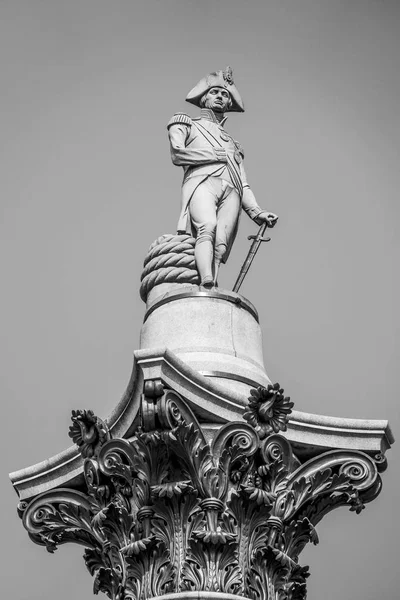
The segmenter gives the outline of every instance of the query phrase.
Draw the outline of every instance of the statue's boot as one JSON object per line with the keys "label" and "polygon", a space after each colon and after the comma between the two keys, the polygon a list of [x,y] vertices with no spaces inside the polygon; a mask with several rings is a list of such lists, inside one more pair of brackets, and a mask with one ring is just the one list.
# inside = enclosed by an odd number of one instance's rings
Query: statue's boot
{"label": "statue's boot", "polygon": [[216,287],[218,287],[218,274],[221,260],[219,259],[214,258],[213,269],[214,276],[213,280],[215,288]]}
{"label": "statue's boot", "polygon": [[225,244],[218,244],[215,249],[214,256],[213,269],[214,281],[214,285],[217,286],[218,275],[220,264],[226,252],[227,248]]}
{"label": "statue's boot", "polygon": [[210,236],[203,235],[196,240],[195,251],[195,261],[200,276],[201,286],[208,288],[214,287],[214,279],[212,270],[213,256],[214,255],[213,240]]}

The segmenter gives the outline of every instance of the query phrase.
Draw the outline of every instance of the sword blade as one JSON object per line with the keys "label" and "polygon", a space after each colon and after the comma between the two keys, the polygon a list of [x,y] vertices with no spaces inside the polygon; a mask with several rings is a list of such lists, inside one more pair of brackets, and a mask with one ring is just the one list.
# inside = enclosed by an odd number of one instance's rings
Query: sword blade
{"label": "sword blade", "polygon": [[233,288],[233,292],[238,292],[249,269],[260,246],[263,241],[269,241],[269,238],[264,240],[263,236],[267,227],[267,223],[265,221],[261,226],[251,245],[250,249],[244,262],[242,266],[238,277]]}

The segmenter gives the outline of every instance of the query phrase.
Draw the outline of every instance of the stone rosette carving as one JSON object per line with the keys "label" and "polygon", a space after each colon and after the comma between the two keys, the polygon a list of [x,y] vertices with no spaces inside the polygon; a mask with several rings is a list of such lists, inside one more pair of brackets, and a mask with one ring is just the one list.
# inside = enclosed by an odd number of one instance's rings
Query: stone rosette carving
{"label": "stone rosette carving", "polygon": [[103,444],[111,437],[106,423],[99,418],[90,410],[74,410],[71,417],[72,423],[69,429],[69,436],[78,447],[80,452],[84,458],[90,458],[98,452]]}
{"label": "stone rosette carving", "polygon": [[243,420],[222,425],[209,442],[204,429],[181,397],[157,380],[145,382],[141,403],[140,424],[130,439],[113,439],[104,423],[88,411],[74,411],[70,433],[84,458],[84,483],[77,489],[56,489],[43,493],[21,508],[23,522],[32,540],[53,552],[61,543],[74,542],[85,546],[84,560],[94,579],[94,593],[104,592],[113,600],[143,600],[168,594],[207,592],[232,594],[256,600],[297,600],[305,598],[308,568],[299,565],[299,555],[307,542],[318,543],[316,526],[325,514],[338,506],[346,505],[357,513],[380,492],[380,480],[375,462],[366,454],[353,450],[332,450],[301,463],[288,440],[278,432],[284,431],[292,405],[278,384],[253,391]]}
{"label": "stone rosette carving", "polygon": [[290,397],[284,397],[284,391],[278,383],[267,385],[267,388],[261,387],[252,390],[249,400],[249,405],[243,416],[255,429],[259,435],[260,439],[264,439],[267,435],[273,432],[286,431],[288,418],[292,410],[294,403],[290,401]]}

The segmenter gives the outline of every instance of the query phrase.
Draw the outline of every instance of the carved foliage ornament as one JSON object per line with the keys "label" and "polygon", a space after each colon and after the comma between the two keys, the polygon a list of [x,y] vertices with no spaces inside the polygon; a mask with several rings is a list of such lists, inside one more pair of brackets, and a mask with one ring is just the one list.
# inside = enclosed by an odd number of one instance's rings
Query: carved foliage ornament
{"label": "carved foliage ornament", "polygon": [[165,390],[159,381],[145,382],[141,408],[141,426],[130,440],[112,439],[106,425],[89,411],[73,412],[71,434],[85,459],[84,470],[85,485],[82,490],[58,489],[39,495],[22,511],[24,524],[32,539],[52,552],[62,543],[73,541],[86,547],[84,558],[89,571],[94,577],[94,593],[101,591],[114,600],[143,600],[164,594],[192,591],[226,592],[258,600],[298,600],[305,597],[308,568],[299,566],[298,557],[307,542],[318,543],[315,526],[325,514],[337,506],[346,505],[358,513],[363,507],[363,498],[370,500],[380,491],[380,481],[374,461],[363,453],[354,451],[331,451],[302,464],[293,453],[290,443],[277,431],[284,430],[292,405],[278,384],[253,391],[245,418],[248,422],[235,422],[221,426],[211,443],[207,443],[201,427],[190,409],[175,392]]}
{"label": "carved foliage ornament", "polygon": [[278,382],[274,384],[270,384],[267,388],[261,387],[251,390],[251,394],[248,407],[243,416],[256,430],[260,438],[263,439],[269,434],[273,432],[286,431],[288,418],[294,404],[289,397],[284,397],[284,391],[280,386]]}

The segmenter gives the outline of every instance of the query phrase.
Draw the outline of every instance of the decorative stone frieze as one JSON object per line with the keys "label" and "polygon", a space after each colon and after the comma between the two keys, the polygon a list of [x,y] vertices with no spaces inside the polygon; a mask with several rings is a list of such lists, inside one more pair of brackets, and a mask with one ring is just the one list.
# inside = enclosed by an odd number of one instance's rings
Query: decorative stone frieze
{"label": "decorative stone frieze", "polygon": [[296,455],[289,440],[279,432],[284,431],[293,405],[278,384],[253,390],[243,420],[227,423],[212,431],[200,423],[184,398],[156,379],[144,381],[137,426],[128,439],[114,437],[107,425],[90,411],[73,411],[70,433],[84,460],[82,481],[74,487],[51,489],[20,505],[20,514],[32,540],[52,552],[63,543],[74,542],[85,546],[84,560],[94,579],[94,593],[104,592],[113,600],[142,600],[171,594],[175,597],[190,598],[194,592],[221,598],[233,595],[256,600],[294,600],[305,598],[308,568],[299,565],[299,555],[307,542],[318,543],[316,526],[325,514],[339,506],[347,505],[352,512],[360,513],[366,503],[378,495],[382,485],[378,471],[380,462],[357,450],[329,450],[305,461]]}

